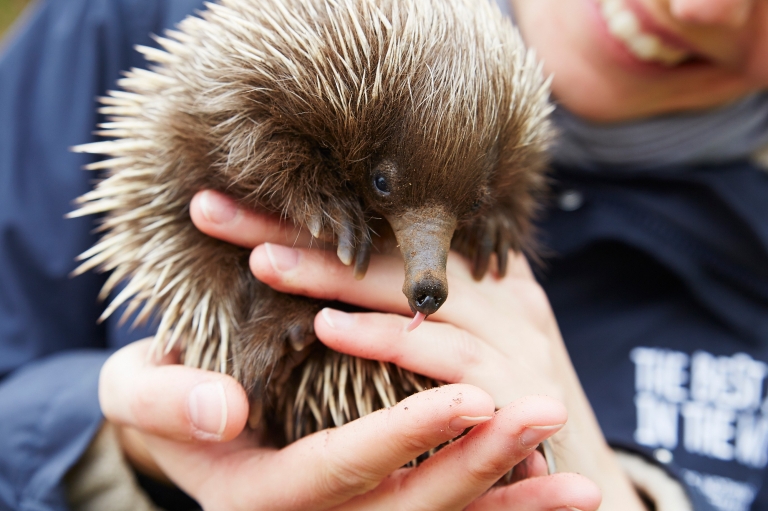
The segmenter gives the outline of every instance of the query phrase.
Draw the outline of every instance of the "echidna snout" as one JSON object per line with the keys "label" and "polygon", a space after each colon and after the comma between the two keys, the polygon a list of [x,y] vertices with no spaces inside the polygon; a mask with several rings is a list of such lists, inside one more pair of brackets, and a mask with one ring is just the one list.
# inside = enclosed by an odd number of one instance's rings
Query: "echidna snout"
{"label": "echidna snout", "polygon": [[405,274],[403,290],[412,311],[427,316],[433,314],[444,304],[448,294],[448,287],[446,271],[447,258],[451,242],[457,223],[456,215],[451,213],[442,207],[433,206],[407,210],[402,214],[386,216],[394,232],[405,263]]}

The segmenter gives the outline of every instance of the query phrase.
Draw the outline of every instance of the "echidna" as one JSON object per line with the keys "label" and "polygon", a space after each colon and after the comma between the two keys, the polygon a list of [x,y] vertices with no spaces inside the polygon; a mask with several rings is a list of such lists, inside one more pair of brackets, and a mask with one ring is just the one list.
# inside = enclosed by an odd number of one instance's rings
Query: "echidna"
{"label": "echidna", "polygon": [[87,168],[108,171],[93,191],[80,198],[81,207],[72,216],[104,213],[101,241],[83,255],[79,273],[95,267],[112,273],[102,291],[103,299],[123,281],[128,283],[105,310],[104,318],[126,303],[125,316],[141,323],[156,315],[160,318],[154,346],[158,352],[180,346],[184,364],[230,373],[244,385],[257,413],[279,444],[336,424],[341,425],[434,383],[386,364],[348,357],[311,342],[314,315],[325,305],[320,301],[278,293],[253,278],[248,269],[248,251],[198,233],[189,218],[188,207],[195,192],[211,188],[233,196],[245,207],[276,212],[337,246],[337,256],[361,278],[365,273],[374,235],[394,236],[405,261],[404,292],[416,316],[433,314],[447,298],[446,261],[450,246],[472,260],[475,278],[484,276],[495,253],[500,274],[505,272],[508,249],[523,249],[536,194],[543,188],[544,151],[549,139],[548,88],[533,54],[525,49],[517,31],[485,0],[223,0],[157,40],[164,49],[138,48],[154,66],[149,70],[133,69],[118,84],[125,90],[110,92],[101,111],[110,117],[100,133],[115,139],[76,147],[77,151],[111,156]]}

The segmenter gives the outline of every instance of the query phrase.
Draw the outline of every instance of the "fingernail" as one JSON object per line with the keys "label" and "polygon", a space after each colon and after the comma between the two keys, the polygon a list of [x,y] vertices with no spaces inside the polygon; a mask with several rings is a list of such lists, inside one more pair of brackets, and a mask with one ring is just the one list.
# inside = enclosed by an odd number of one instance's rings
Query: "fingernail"
{"label": "fingernail", "polygon": [[473,426],[480,424],[489,420],[493,417],[490,416],[457,416],[449,421],[449,429],[455,432],[460,433],[466,429]]}
{"label": "fingernail", "polygon": [[227,405],[225,391],[221,382],[208,382],[199,384],[192,389],[188,399],[189,415],[192,422],[200,433],[199,437],[205,439],[218,439],[223,435],[227,422]]}
{"label": "fingernail", "polygon": [[554,511],[580,511],[579,509],[572,507],[565,507],[563,508],[559,508]]}
{"label": "fingernail", "polygon": [[224,224],[233,220],[238,213],[238,209],[235,204],[213,192],[206,191],[201,194],[200,200],[203,216],[210,222],[218,224]]}
{"label": "fingernail", "polygon": [[280,272],[289,270],[297,266],[299,255],[298,251],[289,247],[269,243],[265,243],[264,245],[270,262],[274,270]]}
{"label": "fingernail", "polygon": [[324,308],[321,312],[323,318],[331,328],[339,330],[347,330],[352,329],[356,322],[356,318],[354,315],[333,309],[328,308]]}
{"label": "fingernail", "polygon": [[564,426],[564,424],[556,424],[558,425],[540,426],[530,426],[526,427],[519,437],[519,441],[522,447],[531,448],[536,446],[549,437]]}

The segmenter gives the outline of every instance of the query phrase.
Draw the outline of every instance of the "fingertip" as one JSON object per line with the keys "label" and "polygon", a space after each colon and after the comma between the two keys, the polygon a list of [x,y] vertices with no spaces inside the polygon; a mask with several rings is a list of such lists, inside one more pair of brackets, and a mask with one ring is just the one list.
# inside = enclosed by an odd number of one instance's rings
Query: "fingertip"
{"label": "fingertip", "polygon": [[229,196],[213,190],[202,190],[195,195],[190,203],[190,218],[198,230],[214,238],[247,248],[251,248],[267,241],[272,241],[278,243],[303,245],[308,244],[309,236],[290,222],[281,221],[281,219],[264,211],[255,211],[248,209]]}
{"label": "fingertip", "polygon": [[245,428],[249,417],[250,410],[250,406],[246,391],[241,384],[231,377],[227,375],[221,375],[224,379],[224,385],[228,410],[228,419],[221,437],[221,441],[228,441],[233,439],[240,435]]}
{"label": "fingertip", "polygon": [[112,422],[119,424],[131,425],[134,421],[130,408],[126,404],[131,395],[132,389],[132,383],[136,375],[145,369],[148,360],[148,354],[151,344],[151,339],[145,339],[127,345],[112,354],[105,362],[100,370],[98,386],[98,394],[99,402],[103,415]]}
{"label": "fingertip", "polygon": [[[455,419],[460,417],[469,418],[493,417],[495,413],[495,406],[493,398],[486,392],[478,387],[472,385],[459,383],[439,386],[410,396],[402,401],[393,410],[398,410],[406,411],[416,403],[421,407],[425,406],[435,409],[438,413],[444,413],[448,418],[448,429],[458,434],[466,428],[452,428],[450,424],[456,424]],[[439,407],[444,407],[442,412]]]}
{"label": "fingertip", "polygon": [[410,320],[398,314],[369,312],[361,313],[350,313],[327,307],[316,314],[314,327],[319,339],[330,348],[352,355],[392,362],[392,347],[398,345],[407,335],[405,328]]}
{"label": "fingertip", "polygon": [[212,235],[218,234],[223,227],[234,222],[240,214],[240,209],[235,202],[230,197],[212,190],[203,190],[195,194],[190,204],[190,217],[197,228],[206,233]]}
{"label": "fingertip", "polygon": [[600,506],[602,499],[602,494],[598,486],[588,478],[579,474],[571,473],[559,473],[545,476],[528,478],[503,487],[494,488],[467,508],[468,511],[506,509],[515,508],[522,503],[526,504],[526,509],[538,509],[590,511],[596,511]]}
{"label": "fingertip", "polygon": [[367,336],[379,337],[382,324],[380,316],[385,316],[384,314],[370,313],[348,313],[333,308],[325,307],[315,316],[314,325],[315,332],[319,340],[328,347],[346,354],[366,358],[373,358],[384,361],[391,361],[386,358],[384,346],[380,343],[376,345],[370,342]]}
{"label": "fingertip", "polygon": [[572,509],[579,511],[597,511],[602,501],[602,492],[597,484],[585,476],[575,473],[560,473],[549,476],[545,476],[545,478],[554,478],[550,481],[550,485],[555,487],[555,497],[563,503],[558,504],[559,508]]}
{"label": "fingertip", "polygon": [[322,320],[324,324],[334,330],[351,330],[357,326],[359,315],[352,313],[348,313],[343,311],[325,307],[320,312],[318,315]]}
{"label": "fingertip", "polygon": [[231,440],[243,430],[247,421],[249,406],[245,391],[233,378],[227,375],[195,368],[174,365],[156,368],[147,371],[136,386],[129,400],[133,426],[148,433],[175,440],[217,442]]}
{"label": "fingertip", "polygon": [[238,436],[243,430],[248,419],[249,405],[244,389],[236,381],[225,375],[211,375],[216,377],[197,384],[190,390],[187,399],[187,410],[192,432],[195,439],[205,441],[229,441]]}
{"label": "fingertip", "polygon": [[259,280],[267,284],[276,282],[277,276],[273,266],[267,249],[266,244],[260,244],[253,249],[249,257],[249,267],[252,274]]}
{"label": "fingertip", "polygon": [[568,416],[567,409],[561,401],[546,395],[533,395],[523,397],[503,407],[499,411],[500,418],[508,417],[527,427],[540,427],[544,428],[557,426],[561,426],[567,422]]}
{"label": "fingertip", "polygon": [[533,280],[534,276],[528,260],[524,254],[524,253],[511,250],[509,252],[507,271],[507,276],[518,278],[529,279]]}
{"label": "fingertip", "polygon": [[205,194],[205,190],[196,193],[190,202],[190,207],[189,211],[190,217],[194,225],[200,230],[204,232],[203,229],[205,222],[205,218],[202,211],[201,197]]}
{"label": "fingertip", "polygon": [[208,191],[204,190],[196,193],[190,202],[190,207],[189,212],[191,220],[198,230],[206,233],[207,222],[204,214],[203,213],[202,197]]}

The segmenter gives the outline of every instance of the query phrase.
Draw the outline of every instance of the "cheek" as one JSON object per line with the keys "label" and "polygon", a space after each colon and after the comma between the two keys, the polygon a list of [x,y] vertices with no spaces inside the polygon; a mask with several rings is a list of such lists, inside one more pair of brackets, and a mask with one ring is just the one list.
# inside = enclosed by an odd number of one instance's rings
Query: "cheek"
{"label": "cheek", "polygon": [[749,18],[753,0],[669,0],[669,7],[671,15],[677,20],[684,23],[739,28]]}
{"label": "cheek", "polygon": [[[608,31],[595,0],[538,0],[534,1],[518,0],[515,5],[523,34],[529,44],[535,48],[539,57],[543,59],[545,73],[554,75],[552,90],[557,101],[573,113],[591,120],[605,122],[625,120],[638,115],[648,115],[646,110],[674,91],[667,78],[660,79],[657,73],[648,73],[627,65],[626,50]],[[654,4],[649,0],[649,10]]]}
{"label": "cheek", "polygon": [[756,81],[758,86],[768,88],[768,11],[765,14],[765,20],[760,26],[750,52],[747,64],[747,72],[750,78]]}

